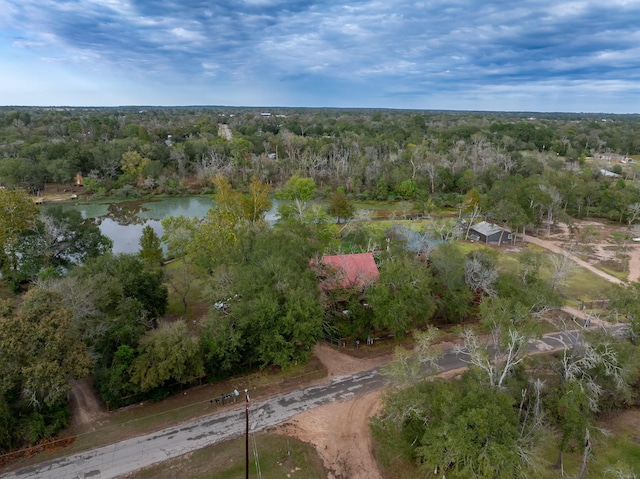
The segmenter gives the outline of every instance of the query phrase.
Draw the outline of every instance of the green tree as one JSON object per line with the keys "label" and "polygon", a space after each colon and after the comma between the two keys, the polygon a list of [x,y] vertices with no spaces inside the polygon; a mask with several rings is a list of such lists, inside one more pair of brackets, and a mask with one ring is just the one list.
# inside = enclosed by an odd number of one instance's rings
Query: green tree
{"label": "green tree", "polygon": [[147,225],[143,228],[141,237],[139,241],[140,247],[139,255],[146,263],[159,264],[163,262],[163,253],[160,239],[156,232],[150,225]]}
{"label": "green tree", "polygon": [[318,252],[311,242],[296,229],[265,230],[252,232],[240,238],[236,246],[242,253],[234,255],[235,262],[219,266],[213,277],[217,280],[210,299],[216,306],[212,307],[205,325],[205,348],[207,352],[208,364],[211,370],[229,370],[243,362],[263,366],[273,364],[284,367],[295,361],[303,361],[308,359],[311,349],[320,336],[323,314],[316,277],[309,267],[309,260]]}
{"label": "green tree", "polygon": [[285,184],[285,185],[275,193],[278,198],[292,200],[309,201],[313,196],[316,190],[315,181],[311,178],[301,177],[297,175],[293,175]]}
{"label": "green tree", "polygon": [[0,250],[0,270],[5,280],[10,280],[14,278],[19,268],[19,253],[17,247],[19,240],[29,231],[35,230],[38,213],[38,208],[25,192],[21,190],[0,189],[0,244],[2,247]]}
{"label": "green tree", "polygon": [[142,338],[138,349],[139,355],[133,360],[131,381],[139,386],[142,391],[147,391],[162,385],[170,381],[185,383],[204,375],[204,366],[198,338],[190,333],[184,321],[162,322],[159,328],[151,331]]}
{"label": "green tree", "polygon": [[73,271],[70,279],[65,278],[53,284],[63,285],[72,280],[63,290],[71,292],[66,295],[69,299],[70,306],[77,310],[73,323],[93,352],[97,361],[96,384],[99,391],[104,391],[103,381],[109,381],[109,375],[105,371],[112,367],[115,353],[123,345],[135,349],[144,333],[155,325],[156,319],[166,311],[168,294],[160,268],[150,266],[134,255],[106,255],[89,261]]}
{"label": "green tree", "polygon": [[382,418],[374,419],[372,426],[374,435],[396,454],[401,453],[409,455],[419,463],[422,477],[489,478],[525,478],[532,477],[530,458],[536,442],[528,441],[521,435],[522,425],[516,402],[508,392],[489,388],[477,380],[472,373],[466,372],[460,380],[437,380],[429,382],[419,382],[408,388],[393,390],[387,395]]}
{"label": "green tree", "polygon": [[439,297],[438,306],[438,315],[450,322],[460,322],[465,319],[472,310],[473,293],[465,282],[465,267],[467,260],[458,246],[454,243],[439,244],[431,253],[430,258],[433,264],[435,281],[433,288]]}
{"label": "green tree", "polygon": [[4,352],[0,367],[2,371],[2,394],[13,388],[17,388],[22,398],[35,410],[43,405],[49,407],[66,402],[66,396],[70,389],[69,378],[82,378],[90,373],[91,359],[84,345],[74,333],[71,322],[72,311],[65,307],[61,295],[39,288],[34,288],[25,295],[23,303],[17,314],[7,314],[10,310],[4,309],[4,314],[0,318],[0,350]]}
{"label": "green tree", "polygon": [[432,295],[433,279],[431,272],[423,263],[411,259],[405,256],[399,256],[383,260],[380,267],[380,277],[369,289],[367,293],[367,299],[374,312],[374,327],[387,329],[398,336],[404,335],[406,331],[416,326],[426,324],[436,310],[435,300]]}
{"label": "green tree", "polygon": [[132,298],[139,302],[151,318],[158,318],[165,313],[167,305],[167,290],[163,283],[162,271],[158,268],[147,265],[139,258],[133,255],[120,254],[116,255],[109,254],[88,260],[82,267],[73,272],[76,277],[87,280],[93,277],[101,277],[107,279],[112,279],[118,286],[115,291],[105,291],[100,305],[103,310],[117,309],[118,303],[126,298]]}
{"label": "green tree", "polygon": [[122,154],[121,167],[128,181],[131,181],[135,183],[139,182],[143,177],[144,170],[150,163],[152,161],[148,158],[144,157],[139,153],[135,151],[128,151]]}
{"label": "green tree", "polygon": [[99,227],[95,224],[84,220],[80,212],[57,205],[44,210],[36,224],[35,229],[21,239],[19,245],[23,266],[28,277],[35,277],[42,268],[53,268],[61,272],[83,263],[88,259],[102,255],[110,251],[112,246],[112,241],[101,233]]}
{"label": "green tree", "polygon": [[271,187],[255,177],[250,180],[249,189],[249,194],[243,196],[242,203],[244,211],[244,217],[253,224],[264,221],[265,214],[271,209],[272,203],[268,196],[271,189]]}
{"label": "green tree", "polygon": [[387,183],[385,179],[383,178],[379,178],[376,185],[375,192],[375,198],[379,200],[387,200],[389,195],[389,188]]}
{"label": "green tree", "polygon": [[518,448],[513,446],[519,442],[519,427],[517,411],[513,406],[513,399],[504,393],[482,387],[473,381],[466,380],[456,384],[460,389],[458,399],[454,401],[447,401],[446,396],[435,399],[432,403],[435,409],[415,454],[423,461],[422,469],[426,471],[435,471],[461,478],[490,477],[495,478],[505,478],[529,477],[524,469]]}
{"label": "green tree", "polygon": [[403,181],[396,187],[396,191],[399,196],[405,199],[413,199],[416,197],[418,189],[417,184],[413,179],[407,179]]}
{"label": "green tree", "polygon": [[4,378],[20,382],[23,396],[36,408],[41,402],[50,406],[62,400],[70,389],[67,379],[68,373],[78,377],[88,374],[89,359],[81,344],[74,344],[74,339],[70,333],[70,311],[63,309],[60,298],[41,290],[33,289],[25,298],[22,309],[16,316],[3,316],[0,322],[2,333],[2,342]]}
{"label": "green tree", "polygon": [[112,361],[108,368],[101,368],[98,372],[97,383],[100,387],[99,392],[101,399],[106,402],[110,408],[115,408],[119,407],[123,404],[125,396],[131,395],[140,391],[139,386],[131,382],[131,370],[137,352],[131,347],[127,345],[120,345],[116,351]]}
{"label": "green tree", "polygon": [[248,230],[264,228],[266,224],[263,218],[272,205],[268,197],[268,187],[258,180],[253,178],[250,183],[248,196],[234,189],[228,179],[224,175],[219,175],[213,180],[217,190],[214,199],[215,207],[209,210],[206,216],[196,229],[193,239],[191,251],[193,255],[195,264],[210,272],[218,264],[225,262],[234,249],[237,242]]}
{"label": "green tree", "polygon": [[560,435],[558,443],[558,457],[556,463],[556,469],[562,468],[564,453],[569,450],[574,450],[577,445],[581,443],[585,430],[589,427],[592,416],[585,390],[575,381],[571,381],[562,384],[553,389],[547,397],[547,408],[552,416]]}
{"label": "green tree", "polygon": [[333,216],[337,218],[339,224],[341,219],[349,219],[353,214],[353,206],[347,197],[347,196],[343,189],[339,188],[330,198],[330,202],[328,208],[328,213]]}
{"label": "green tree", "polygon": [[200,224],[200,220],[196,218],[188,218],[182,215],[166,217],[160,221],[164,230],[161,240],[167,247],[167,257],[173,259],[183,257],[193,250],[193,243]]}

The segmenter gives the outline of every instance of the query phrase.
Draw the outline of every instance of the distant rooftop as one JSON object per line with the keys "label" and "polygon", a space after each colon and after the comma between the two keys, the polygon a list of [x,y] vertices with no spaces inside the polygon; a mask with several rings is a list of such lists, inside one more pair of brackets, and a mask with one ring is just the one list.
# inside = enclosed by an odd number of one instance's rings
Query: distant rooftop
{"label": "distant rooftop", "polygon": [[481,234],[488,237],[492,235],[506,230],[503,227],[486,221],[482,221],[472,226],[472,229]]}

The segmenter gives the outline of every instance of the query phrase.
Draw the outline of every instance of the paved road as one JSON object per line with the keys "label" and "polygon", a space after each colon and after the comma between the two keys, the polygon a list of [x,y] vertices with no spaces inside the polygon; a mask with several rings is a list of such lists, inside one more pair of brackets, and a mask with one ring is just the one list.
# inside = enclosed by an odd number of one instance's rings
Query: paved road
{"label": "paved road", "polygon": [[[129,439],[112,445],[35,465],[1,476],[8,479],[83,479],[87,478],[98,479],[114,478],[158,462],[243,434],[245,426],[245,408],[240,408],[191,421],[154,433]],[[386,382],[377,369],[347,377],[336,377],[328,384],[308,388],[290,393],[286,395],[251,404],[250,413],[250,427],[253,432],[284,422],[296,414],[335,401],[347,401],[357,394],[363,394],[382,388]]]}
{"label": "paved road", "polygon": [[[49,461],[0,476],[7,479],[100,479],[115,478],[139,469],[242,434],[245,426],[245,409],[241,408],[194,420],[150,434],[133,438],[104,447]],[[364,394],[383,388],[386,381],[377,368],[370,371],[347,376],[333,378],[330,383],[299,390],[282,396],[251,404],[250,427],[252,431],[259,431],[286,421],[296,414],[335,401],[346,401],[357,395]],[[562,348],[580,339],[580,332],[550,334],[530,343],[530,352],[543,352]],[[440,361],[443,372],[464,367],[465,363],[454,352],[447,352]]]}

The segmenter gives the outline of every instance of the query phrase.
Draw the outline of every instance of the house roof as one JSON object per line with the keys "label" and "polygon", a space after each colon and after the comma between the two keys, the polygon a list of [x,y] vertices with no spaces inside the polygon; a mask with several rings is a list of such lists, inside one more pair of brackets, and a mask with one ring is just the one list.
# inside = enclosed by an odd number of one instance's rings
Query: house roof
{"label": "house roof", "polygon": [[343,255],[332,255],[324,256],[321,261],[329,270],[333,270],[321,283],[321,288],[325,290],[335,289],[339,287],[346,288],[359,287],[363,287],[375,281],[379,276],[379,272],[372,253],[366,253]]}
{"label": "house roof", "polygon": [[621,175],[618,174],[608,170],[602,169],[601,168],[600,172],[603,176],[613,178],[617,178],[621,176]]}
{"label": "house roof", "polygon": [[488,237],[494,234],[506,231],[505,229],[495,224],[483,221],[472,226],[471,229],[483,235]]}

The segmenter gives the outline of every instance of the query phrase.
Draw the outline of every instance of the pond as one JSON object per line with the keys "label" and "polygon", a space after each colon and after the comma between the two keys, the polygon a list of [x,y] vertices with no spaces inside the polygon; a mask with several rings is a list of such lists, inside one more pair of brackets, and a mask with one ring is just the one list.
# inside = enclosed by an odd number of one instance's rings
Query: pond
{"label": "pond", "polygon": [[[139,242],[143,228],[147,225],[151,226],[158,235],[162,236],[163,232],[161,220],[170,216],[179,216],[203,218],[214,205],[213,200],[209,197],[200,196],[196,197],[173,197],[153,200],[116,201],[101,203],[64,203],[65,208],[73,209],[79,211],[85,219],[93,219],[104,235],[113,240],[113,253],[136,253],[140,250]],[[273,200],[273,206],[266,216],[267,221],[275,223],[277,216],[278,200]]]}

